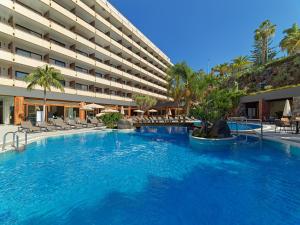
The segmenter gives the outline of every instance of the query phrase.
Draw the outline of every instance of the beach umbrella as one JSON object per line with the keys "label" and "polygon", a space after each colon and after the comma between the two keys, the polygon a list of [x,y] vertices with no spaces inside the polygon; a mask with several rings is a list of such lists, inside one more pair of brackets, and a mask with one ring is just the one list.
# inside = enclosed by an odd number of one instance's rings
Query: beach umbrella
{"label": "beach umbrella", "polygon": [[147,112],[154,113],[158,112],[158,111],[154,109],[151,109]]}
{"label": "beach umbrella", "polygon": [[144,113],[144,111],[142,110],[134,110],[134,112],[140,113]]}
{"label": "beach umbrella", "polygon": [[105,109],[100,112],[102,113],[116,113],[120,111],[113,109],[112,109]]}
{"label": "beach umbrella", "polygon": [[104,113],[99,113],[95,115],[97,116],[95,117],[100,117],[106,114]]}
{"label": "beach umbrella", "polygon": [[120,113],[123,115],[125,115],[124,107],[122,105],[121,108]]}
{"label": "beach umbrella", "polygon": [[87,111],[93,111],[94,109],[90,107],[89,108],[86,104],[84,107],[83,105],[80,109]]}
{"label": "beach umbrella", "polygon": [[168,111],[168,115],[167,113],[168,116],[172,116],[172,113],[170,108]]}
{"label": "beach umbrella", "polygon": [[86,107],[94,109],[104,109],[105,107],[104,106],[93,103],[91,104],[86,105]]}
{"label": "beach umbrella", "polygon": [[289,100],[286,100],[284,109],[283,114],[283,116],[287,117],[291,117],[292,115],[291,107],[290,104]]}

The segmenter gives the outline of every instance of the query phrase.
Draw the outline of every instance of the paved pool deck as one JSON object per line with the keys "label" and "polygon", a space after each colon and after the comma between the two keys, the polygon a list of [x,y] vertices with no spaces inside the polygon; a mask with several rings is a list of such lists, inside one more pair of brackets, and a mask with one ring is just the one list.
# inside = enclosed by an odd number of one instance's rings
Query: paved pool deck
{"label": "paved pool deck", "polygon": [[[86,133],[96,132],[100,132],[104,130],[105,129],[100,127],[98,128],[84,128],[80,129],[64,130],[59,130],[48,132],[44,132],[28,133],[28,143],[40,140],[44,138],[51,137],[61,136],[77,134]],[[13,135],[8,135],[7,138],[5,147],[3,150],[3,140],[5,133],[10,132],[14,132],[18,130],[18,126],[8,125],[1,125],[0,128],[0,153],[3,152],[13,149],[11,145],[13,140]],[[24,133],[18,133],[18,134],[20,138],[20,146],[24,144],[25,140],[25,138]]]}

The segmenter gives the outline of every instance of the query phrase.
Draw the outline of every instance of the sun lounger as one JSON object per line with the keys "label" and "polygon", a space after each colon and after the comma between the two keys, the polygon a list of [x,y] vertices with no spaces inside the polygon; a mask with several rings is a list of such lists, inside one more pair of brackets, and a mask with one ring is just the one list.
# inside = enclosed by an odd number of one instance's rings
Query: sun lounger
{"label": "sun lounger", "polygon": [[73,128],[78,129],[83,128],[83,125],[79,124],[78,124],[74,121],[76,120],[68,119],[67,118],[66,123]]}
{"label": "sun lounger", "polygon": [[89,118],[89,122],[93,125],[97,127],[102,127],[105,125],[96,118]]}
{"label": "sun lounger", "polygon": [[147,123],[151,124],[153,122],[147,117],[142,118],[144,119],[145,123]]}
{"label": "sun lounger", "polygon": [[85,120],[81,120],[80,118],[76,118],[75,121],[77,124],[80,124],[84,127],[89,128],[96,127],[92,124],[87,123],[87,121]]}
{"label": "sun lounger", "polygon": [[162,123],[166,123],[165,119],[162,117],[157,117],[159,122]]}
{"label": "sun lounger", "polygon": [[164,122],[161,117],[156,117],[157,122],[160,123],[164,123]]}
{"label": "sun lounger", "polygon": [[69,130],[67,129],[72,129],[72,127],[64,122],[61,118],[56,118],[58,119],[53,119],[53,123],[55,126],[61,128],[59,129]]}
{"label": "sun lounger", "polygon": [[48,131],[52,131],[56,130],[55,126],[53,125],[51,125],[46,122],[40,122],[39,124],[38,122],[38,127],[42,128],[41,129],[41,130]]}
{"label": "sun lounger", "polygon": [[173,117],[169,117],[169,122],[172,123],[176,123],[176,121]]}
{"label": "sun lounger", "polygon": [[148,119],[149,119],[151,123],[156,123],[156,120],[152,117],[148,117]]}
{"label": "sun lounger", "polygon": [[177,116],[175,116],[174,119],[175,123],[180,123],[181,121],[179,117]]}
{"label": "sun lounger", "polygon": [[31,121],[23,121],[22,120],[21,125],[18,129],[20,130],[18,131],[34,132],[40,132],[41,130],[41,128],[37,127],[32,125]]}

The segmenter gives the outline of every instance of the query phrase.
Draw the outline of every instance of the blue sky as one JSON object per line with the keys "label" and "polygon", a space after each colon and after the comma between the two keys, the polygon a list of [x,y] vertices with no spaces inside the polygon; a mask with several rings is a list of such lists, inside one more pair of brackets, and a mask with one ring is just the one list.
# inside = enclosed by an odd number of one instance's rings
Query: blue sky
{"label": "blue sky", "polygon": [[164,52],[170,57],[173,63],[184,60],[196,70],[202,69],[206,70],[214,65],[229,61],[233,58],[240,55],[249,55],[253,44],[253,32],[263,20],[270,19],[273,23],[277,25],[277,31],[274,40],[274,44],[277,45],[283,36],[282,31],[296,22],[300,25],[300,0],[109,0],[112,4]]}

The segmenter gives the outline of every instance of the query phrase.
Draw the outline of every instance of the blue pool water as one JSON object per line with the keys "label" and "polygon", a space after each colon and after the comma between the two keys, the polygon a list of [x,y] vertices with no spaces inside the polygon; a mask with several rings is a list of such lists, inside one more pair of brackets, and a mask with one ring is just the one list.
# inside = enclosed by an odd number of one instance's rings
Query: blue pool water
{"label": "blue pool water", "polygon": [[237,131],[235,130],[241,131],[252,130],[257,129],[262,127],[258,124],[250,123],[229,122],[228,121],[229,128],[233,131]]}
{"label": "blue pool water", "polygon": [[[259,124],[252,123],[236,122],[238,123],[234,122],[227,122],[229,127],[232,131],[245,131],[257,129],[261,127]],[[194,125],[197,126],[201,126],[202,122],[200,121],[196,121],[198,122],[194,122]]]}
{"label": "blue pool water", "polygon": [[300,149],[273,142],[261,142],[252,137],[240,137],[235,144],[224,146],[217,146],[211,151],[212,146],[191,145],[186,128],[172,127],[147,127],[138,132],[106,132],[51,138],[29,145],[26,151],[21,153],[11,152],[0,155],[0,224],[62,224],[139,225],[287,225],[300,225]]}

